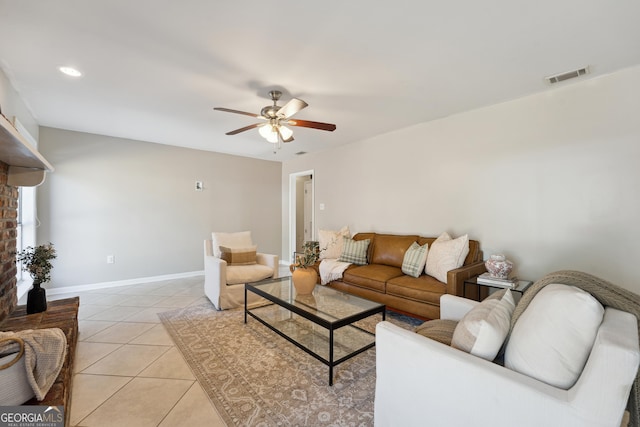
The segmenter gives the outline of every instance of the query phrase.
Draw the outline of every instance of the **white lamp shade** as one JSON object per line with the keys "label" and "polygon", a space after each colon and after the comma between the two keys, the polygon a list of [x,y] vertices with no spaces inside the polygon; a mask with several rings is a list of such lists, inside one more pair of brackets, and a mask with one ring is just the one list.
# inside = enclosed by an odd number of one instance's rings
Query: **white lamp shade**
{"label": "white lamp shade", "polygon": [[282,136],[283,140],[287,140],[288,139],[292,136],[293,132],[292,130],[286,127],[281,125],[279,129]]}

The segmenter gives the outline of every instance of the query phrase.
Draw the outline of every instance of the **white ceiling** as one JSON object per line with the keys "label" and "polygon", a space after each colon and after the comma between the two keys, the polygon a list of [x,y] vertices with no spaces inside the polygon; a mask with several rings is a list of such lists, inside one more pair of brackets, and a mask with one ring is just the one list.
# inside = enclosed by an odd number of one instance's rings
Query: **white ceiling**
{"label": "white ceiling", "polygon": [[[510,0],[409,1],[335,0],[311,1],[121,0],[0,0],[0,65],[41,125],[280,161],[291,158],[299,151],[320,151],[437,118],[551,89],[543,77],[589,65],[591,73],[579,79],[591,78],[640,63],[640,2],[633,0],[542,0],[525,2]],[[212,107],[224,107],[257,113],[270,102],[267,93],[274,88],[284,92],[280,105],[297,96],[310,105],[294,117],[337,124],[336,132],[293,127],[295,139],[273,155],[272,146],[260,137],[256,129],[229,137],[223,133],[256,122],[250,117],[214,111]],[[75,66],[85,74],[77,80],[56,71],[63,65]]]}

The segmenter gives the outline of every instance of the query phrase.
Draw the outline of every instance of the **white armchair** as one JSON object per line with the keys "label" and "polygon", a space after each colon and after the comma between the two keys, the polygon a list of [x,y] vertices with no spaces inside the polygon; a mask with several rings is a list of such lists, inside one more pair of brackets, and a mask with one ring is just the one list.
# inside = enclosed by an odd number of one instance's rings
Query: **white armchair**
{"label": "white armchair", "polygon": [[[391,426],[526,426],[536,427],[546,425],[579,426],[620,426],[640,360],[637,319],[636,315],[605,305],[604,315],[586,363],[576,383],[567,391],[457,349],[387,322],[378,323],[376,330],[376,359],[377,375],[374,419],[376,427]],[[451,295],[441,297],[441,319],[459,320],[478,303]],[[636,296],[631,305],[637,306],[639,300]]]}
{"label": "white armchair", "polygon": [[[204,265],[205,277],[204,290],[205,294],[218,310],[230,309],[244,305],[244,284],[270,278],[278,278],[279,256],[261,253],[256,253],[256,264],[248,265],[230,265],[219,256],[219,251],[214,251],[214,240],[204,240]],[[249,293],[248,306],[261,305],[264,301],[255,294]]]}

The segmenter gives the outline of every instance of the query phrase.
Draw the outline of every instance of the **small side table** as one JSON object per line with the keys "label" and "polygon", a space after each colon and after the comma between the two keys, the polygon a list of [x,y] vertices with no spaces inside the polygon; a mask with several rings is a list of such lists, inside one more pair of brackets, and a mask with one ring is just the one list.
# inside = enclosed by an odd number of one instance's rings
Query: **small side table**
{"label": "small side table", "polygon": [[[466,291],[467,285],[473,285],[477,286],[477,300],[480,301],[480,291],[481,287],[491,288],[498,289],[505,289],[506,287],[502,286],[484,283],[478,283],[477,276],[464,280],[463,285],[463,294],[466,295]],[[518,280],[517,286],[513,288],[509,288],[512,292],[516,292],[522,295],[533,283],[532,281],[524,280]]]}

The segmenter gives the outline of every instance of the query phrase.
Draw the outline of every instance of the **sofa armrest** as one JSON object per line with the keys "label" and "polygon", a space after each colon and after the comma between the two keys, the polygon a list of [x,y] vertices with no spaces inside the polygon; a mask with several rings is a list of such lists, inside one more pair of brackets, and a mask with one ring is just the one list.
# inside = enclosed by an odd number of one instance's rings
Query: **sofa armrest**
{"label": "sofa armrest", "polygon": [[221,287],[226,285],[226,270],[227,264],[224,260],[214,257],[212,253],[210,240],[204,240],[204,270],[205,274],[204,283],[204,290],[205,294],[217,308],[220,308]]}
{"label": "sofa armrest", "polygon": [[444,320],[453,320],[458,321],[462,319],[466,313],[479,304],[479,302],[469,299],[449,294],[445,294],[440,297],[440,318]]}
{"label": "sofa armrest", "polygon": [[632,383],[636,375],[639,359],[637,324],[634,316],[607,308],[591,354],[577,383],[568,390],[563,390],[420,335],[387,322],[380,322],[376,327],[376,384],[374,421],[377,427],[390,426],[423,426],[427,415],[430,425],[489,425],[495,427],[556,425],[569,426],[619,426]]}
{"label": "sofa armrest", "polygon": [[484,261],[480,260],[453,270],[448,271],[447,276],[446,293],[452,295],[463,296],[464,288],[464,281],[468,279],[479,275],[487,271],[485,265]]}
{"label": "sofa armrest", "polygon": [[275,279],[279,277],[279,257],[276,255],[260,253],[256,253],[256,263],[268,266],[272,268],[275,274],[271,277]]}

